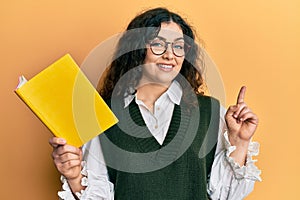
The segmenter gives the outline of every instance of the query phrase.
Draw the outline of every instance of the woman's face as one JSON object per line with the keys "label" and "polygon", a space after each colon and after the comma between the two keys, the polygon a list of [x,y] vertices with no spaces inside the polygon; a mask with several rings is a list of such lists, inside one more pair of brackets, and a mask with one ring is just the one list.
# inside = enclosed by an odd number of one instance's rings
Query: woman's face
{"label": "woman's face", "polygon": [[[149,43],[147,46],[146,56],[144,61],[142,78],[140,83],[145,84],[151,83],[162,84],[168,87],[172,81],[178,74],[182,66],[184,60],[184,56],[181,56],[180,53],[183,49],[184,45],[183,34],[182,30],[179,25],[173,22],[163,23],[162,22],[160,31],[158,34],[157,38],[152,41],[152,51]],[[158,49],[164,49],[163,47],[166,43],[168,44],[165,52],[160,55],[156,54],[163,52]]]}

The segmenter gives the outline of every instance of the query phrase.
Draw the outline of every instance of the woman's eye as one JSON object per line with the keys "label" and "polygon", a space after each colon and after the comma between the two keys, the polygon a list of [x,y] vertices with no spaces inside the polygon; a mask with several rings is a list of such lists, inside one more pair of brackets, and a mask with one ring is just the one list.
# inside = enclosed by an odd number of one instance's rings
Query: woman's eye
{"label": "woman's eye", "polygon": [[176,44],[172,47],[176,49],[184,49],[184,45],[179,44],[181,45],[177,44]]}
{"label": "woman's eye", "polygon": [[154,46],[159,47],[163,46],[163,44],[158,42],[154,42],[150,45]]}

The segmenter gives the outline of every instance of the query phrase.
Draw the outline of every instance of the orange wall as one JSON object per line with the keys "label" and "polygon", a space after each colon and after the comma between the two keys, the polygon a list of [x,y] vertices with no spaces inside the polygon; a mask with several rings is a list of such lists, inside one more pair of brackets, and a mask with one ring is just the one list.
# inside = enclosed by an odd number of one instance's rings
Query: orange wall
{"label": "orange wall", "polygon": [[260,117],[260,125],[254,138],[261,142],[261,152],[258,158],[258,165],[263,171],[263,182],[257,184],[254,192],[246,199],[250,200],[277,199],[295,199],[298,195],[298,190],[300,175],[299,168],[300,140],[298,124],[300,82],[298,75],[300,71],[300,1],[294,0],[211,1],[191,0],[186,1],[143,0],[111,1],[92,0],[86,1],[72,0],[59,0],[45,1],[27,0],[20,1],[13,0],[2,2],[0,8],[0,35],[1,79],[0,83],[1,99],[1,166],[1,199],[56,199],[56,192],[60,187],[58,176],[53,166],[50,154],[51,150],[48,144],[49,132],[13,92],[17,82],[17,78],[21,73],[30,78],[59,57],[69,51],[79,64],[97,44],[114,34],[123,31],[129,21],[136,13],[145,8],[156,6],[165,6],[177,11],[188,19],[197,30],[199,35],[206,43],[207,50],[219,68],[223,79],[227,97],[226,101],[228,105],[235,102],[237,91],[241,85],[247,85],[248,89],[246,98],[247,102]]}

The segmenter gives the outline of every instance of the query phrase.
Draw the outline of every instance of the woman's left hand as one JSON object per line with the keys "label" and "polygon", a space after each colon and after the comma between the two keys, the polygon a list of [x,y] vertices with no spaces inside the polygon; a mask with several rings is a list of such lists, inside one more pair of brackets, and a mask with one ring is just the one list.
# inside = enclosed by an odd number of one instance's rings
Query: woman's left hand
{"label": "woman's left hand", "polygon": [[258,118],[245,103],[244,100],[246,88],[244,85],[240,90],[238,96],[236,105],[234,105],[230,106],[226,113],[225,118],[228,130],[229,137],[231,144],[237,146],[249,143],[257,127],[258,123]]}

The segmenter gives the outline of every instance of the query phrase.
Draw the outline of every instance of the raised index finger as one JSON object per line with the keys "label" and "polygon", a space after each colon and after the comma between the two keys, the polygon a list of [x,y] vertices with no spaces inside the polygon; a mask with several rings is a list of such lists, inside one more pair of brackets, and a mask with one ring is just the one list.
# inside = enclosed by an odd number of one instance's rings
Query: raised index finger
{"label": "raised index finger", "polygon": [[244,101],[244,100],[246,88],[245,86],[242,86],[239,92],[237,100],[237,104],[245,102]]}

